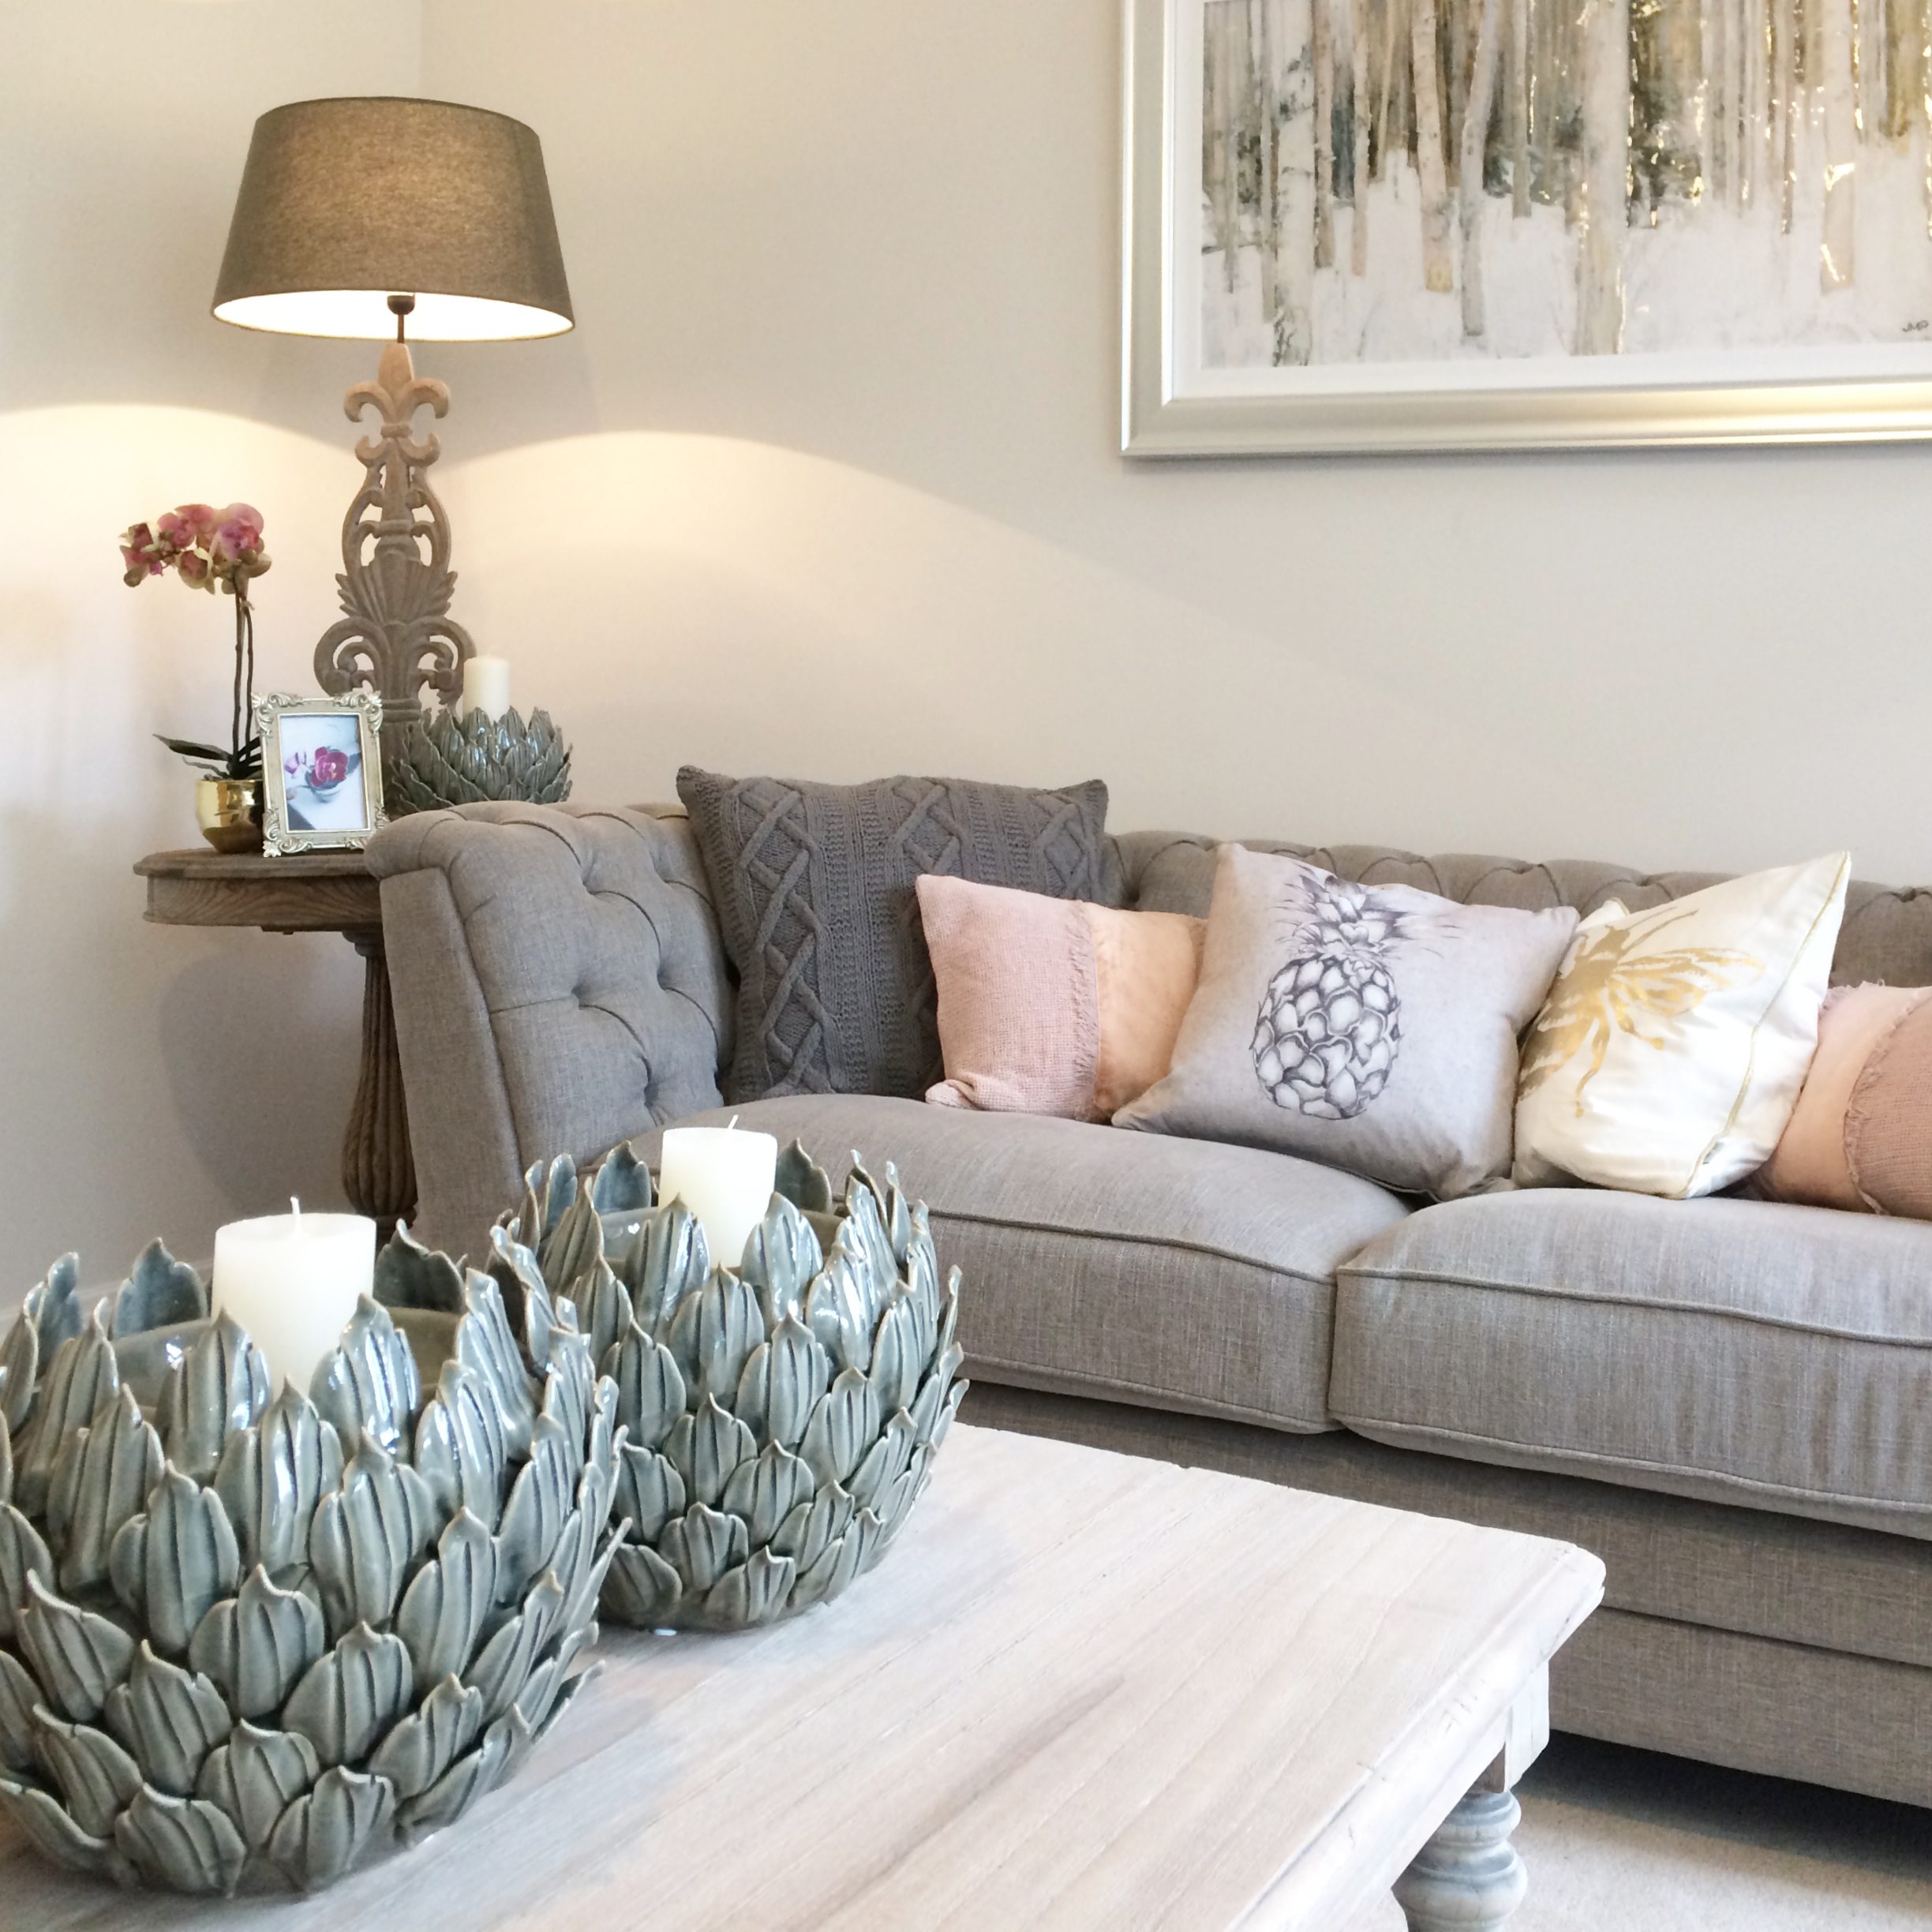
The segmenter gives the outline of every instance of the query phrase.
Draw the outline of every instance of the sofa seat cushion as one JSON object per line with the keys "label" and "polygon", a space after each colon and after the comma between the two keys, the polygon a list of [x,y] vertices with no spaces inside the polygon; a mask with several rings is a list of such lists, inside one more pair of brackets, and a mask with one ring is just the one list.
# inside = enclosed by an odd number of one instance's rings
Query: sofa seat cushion
{"label": "sofa seat cushion", "polygon": [[911,1194],[928,1203],[942,1265],[958,1265],[964,1277],[960,1334],[970,1374],[994,1381],[1239,1418],[1275,1428],[1313,1431],[1332,1427],[1326,1402],[1337,1264],[1410,1212],[1409,1204],[1371,1181],[1274,1153],[1117,1130],[1059,1118],[960,1111],[897,1099],[799,1095],[695,1117],[693,1125],[737,1121],[803,1144],[841,1185],[855,1148],[877,1172],[891,1159]]}
{"label": "sofa seat cushion", "polygon": [[1386,1231],[1340,1270],[1331,1405],[1338,1420],[1381,1441],[1932,1537],[1932,1226],[1819,1209],[1719,1197],[1676,1202],[1616,1192],[1563,1189],[1512,1192],[1432,1206]]}

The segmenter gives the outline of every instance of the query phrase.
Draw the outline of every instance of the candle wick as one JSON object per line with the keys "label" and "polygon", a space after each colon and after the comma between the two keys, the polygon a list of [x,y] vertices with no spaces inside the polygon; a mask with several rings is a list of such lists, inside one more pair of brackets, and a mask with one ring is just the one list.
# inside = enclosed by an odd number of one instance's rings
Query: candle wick
{"label": "candle wick", "polygon": [[299,1236],[301,1226],[301,1212],[298,1198],[291,1196],[290,1202],[294,1227],[294,1231]]}
{"label": "candle wick", "polygon": [[737,1125],[739,1116],[735,1114],[728,1124],[728,1131],[734,1129]]}

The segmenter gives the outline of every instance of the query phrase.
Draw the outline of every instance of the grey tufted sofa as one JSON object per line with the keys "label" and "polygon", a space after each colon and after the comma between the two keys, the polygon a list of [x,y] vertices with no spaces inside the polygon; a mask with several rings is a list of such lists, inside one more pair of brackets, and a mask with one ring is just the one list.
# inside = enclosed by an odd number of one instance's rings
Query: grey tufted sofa
{"label": "grey tufted sofa", "polygon": [[[841,1171],[851,1148],[897,1160],[969,1284],[962,1320],[978,1420],[1567,1538],[1605,1558],[1607,1604],[1559,1657],[1552,1694],[1563,1728],[1932,1805],[1932,1226],[1729,1198],[1677,1204],[1589,1189],[1527,1190],[1428,1207],[1336,1170],[1257,1151],[863,1095],[794,1095],[736,1110]],[[499,805],[405,819],[374,841],[426,1240],[474,1250],[530,1161],[562,1152],[586,1163],[616,1143],[718,1108],[731,1044],[731,988],[696,852],[681,818],[659,810],[571,811]],[[1710,882],[1710,876],[1260,842],[1356,878],[1402,881],[1472,903],[1647,906]],[[1834,977],[1932,983],[1932,894],[1854,886]],[[1147,833],[1119,839],[1124,904],[1203,912],[1212,874],[1211,841]]]}

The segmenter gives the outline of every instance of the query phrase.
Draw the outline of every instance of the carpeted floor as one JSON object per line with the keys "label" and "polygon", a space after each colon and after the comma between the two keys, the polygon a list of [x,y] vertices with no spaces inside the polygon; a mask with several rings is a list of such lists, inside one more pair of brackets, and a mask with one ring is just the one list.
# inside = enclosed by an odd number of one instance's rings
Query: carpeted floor
{"label": "carpeted floor", "polygon": [[[1529,1868],[1531,1890],[1510,1928],[1515,1932],[1877,1932],[1932,1927],[1932,1812],[1559,1735],[1518,1790],[1525,1814],[1515,1841]],[[1389,1900],[1354,1921],[1346,1932],[1400,1932],[1402,1915]]]}

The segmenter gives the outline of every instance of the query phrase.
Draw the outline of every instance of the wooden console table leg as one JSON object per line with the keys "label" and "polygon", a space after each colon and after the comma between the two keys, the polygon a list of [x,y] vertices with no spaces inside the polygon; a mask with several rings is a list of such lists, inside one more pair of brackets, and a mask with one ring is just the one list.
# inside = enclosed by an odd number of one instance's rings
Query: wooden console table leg
{"label": "wooden console table leg", "polygon": [[1499,1932],[1526,1895],[1526,1868],[1509,1840],[1521,1818],[1520,1807],[1511,1792],[1477,1788],[1461,1800],[1392,1889],[1411,1932]]}
{"label": "wooden console table leg", "polygon": [[398,1220],[414,1215],[417,1191],[393,1008],[380,929],[350,932],[346,935],[366,963],[359,1077],[345,1136],[343,1175],[346,1193],[354,1209],[377,1220],[379,1242],[387,1240]]}

